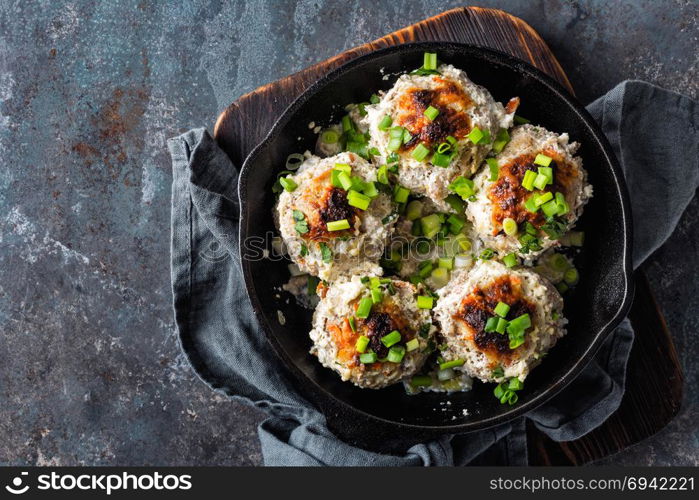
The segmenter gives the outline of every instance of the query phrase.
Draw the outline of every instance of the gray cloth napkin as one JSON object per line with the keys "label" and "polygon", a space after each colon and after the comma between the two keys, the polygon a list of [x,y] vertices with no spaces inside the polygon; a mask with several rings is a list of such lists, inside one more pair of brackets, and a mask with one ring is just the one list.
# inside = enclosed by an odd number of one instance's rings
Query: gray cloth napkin
{"label": "gray cloth napkin", "polygon": [[[238,170],[204,129],[195,129],[168,141],[173,164],[171,260],[175,315],[182,347],[197,374],[211,387],[238,401],[264,409],[270,416],[258,428],[265,465],[403,466],[410,465],[527,464],[525,418],[530,419],[539,429],[558,442],[576,439],[594,429],[618,408],[624,391],[626,365],[633,340],[633,331],[628,320],[623,321],[581,375],[547,404],[512,422],[485,431],[442,438],[412,447],[402,456],[386,455],[360,449],[336,439],[326,426],[325,418],[292,387],[291,379],[270,348],[253,315],[244,287],[238,251],[239,203],[237,193]],[[699,185],[698,110],[693,100],[640,81],[625,81],[587,107],[600,124],[621,162],[631,194],[634,225],[634,268],[667,239]]]}

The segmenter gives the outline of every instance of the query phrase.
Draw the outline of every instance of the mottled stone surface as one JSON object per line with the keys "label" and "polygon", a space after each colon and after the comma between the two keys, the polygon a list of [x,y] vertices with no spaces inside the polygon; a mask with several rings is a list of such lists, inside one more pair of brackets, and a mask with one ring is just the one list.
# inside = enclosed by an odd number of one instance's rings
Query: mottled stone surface
{"label": "mottled stone surface", "polygon": [[[260,85],[413,22],[461,4],[455,1],[272,1],[226,2],[196,0],[172,2],[9,2],[0,3],[0,357],[0,464],[258,464],[261,458],[254,428],[264,415],[216,395],[199,382],[179,352],[173,323],[169,277],[169,204],[171,175],[165,139],[194,126],[212,126],[217,115],[230,101]],[[695,97],[699,94],[697,2],[688,1],[564,2],[522,0],[478,3],[502,7],[528,21],[549,42],[585,103],[624,78],[642,78]],[[672,240],[649,261],[647,269],[680,351],[687,380],[697,382],[699,313],[698,242],[699,203],[694,200]],[[611,459],[608,463],[696,464],[699,460],[699,395],[690,390],[682,414],[659,435]]]}

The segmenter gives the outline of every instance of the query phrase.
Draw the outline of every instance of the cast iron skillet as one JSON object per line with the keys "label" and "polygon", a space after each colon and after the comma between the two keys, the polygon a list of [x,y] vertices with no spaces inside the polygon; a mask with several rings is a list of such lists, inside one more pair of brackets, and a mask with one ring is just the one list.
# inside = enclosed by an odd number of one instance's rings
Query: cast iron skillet
{"label": "cast iron skillet", "polygon": [[[430,42],[394,46],[354,59],[313,84],[280,117],[265,140],[247,158],[241,172],[239,186],[241,209],[240,239],[243,271],[252,306],[274,350],[295,378],[299,391],[323,410],[332,429],[346,439],[370,448],[395,450],[436,434],[468,432],[501,424],[541,405],[568,384],[586,366],[607,336],[626,314],[632,298],[630,209],[624,180],[609,144],[586,110],[555,81],[522,61],[495,51],[463,44]],[[282,291],[282,300],[275,297],[281,285],[288,280],[287,262],[245,258],[251,253],[244,244],[251,238],[263,238],[268,242],[275,231],[272,216],[275,199],[271,187],[289,154],[313,148],[317,136],[308,127],[309,122],[325,125],[339,120],[347,103],[368,101],[370,94],[380,89],[389,89],[399,73],[421,66],[423,51],[437,52],[440,60],[465,70],[473,81],[486,87],[500,103],[516,95],[522,99],[519,114],[553,131],[566,132],[582,145],[580,151],[595,193],[578,225],[587,234],[584,249],[576,259],[582,278],[576,289],[565,298],[568,333],[529,376],[515,406],[501,405],[492,394],[493,384],[475,383],[473,390],[467,393],[406,395],[401,384],[381,390],[360,389],[342,380],[308,353],[311,312],[295,305],[294,299]],[[279,324],[278,311],[284,313],[286,324]]]}

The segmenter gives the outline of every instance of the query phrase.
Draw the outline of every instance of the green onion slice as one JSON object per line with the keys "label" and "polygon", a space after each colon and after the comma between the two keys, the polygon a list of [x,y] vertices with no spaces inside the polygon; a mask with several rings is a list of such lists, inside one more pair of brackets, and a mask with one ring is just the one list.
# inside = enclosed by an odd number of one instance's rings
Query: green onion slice
{"label": "green onion slice", "polygon": [[430,149],[424,144],[420,142],[413,150],[411,154],[412,158],[418,161],[424,161],[424,160],[430,152]]}
{"label": "green onion slice", "polygon": [[401,335],[399,331],[395,330],[386,335],[381,338],[381,343],[387,347],[391,347],[401,341]]}
{"label": "green onion slice", "polygon": [[370,314],[373,302],[371,297],[363,297],[360,301],[355,315],[359,318],[366,319]]}
{"label": "green onion slice", "polygon": [[379,123],[378,125],[378,129],[382,131],[387,131],[390,127],[391,126],[393,121],[391,117],[389,115],[385,115]]}
{"label": "green onion slice", "polygon": [[465,360],[461,359],[457,359],[455,360],[443,362],[439,364],[439,368],[440,370],[444,370],[450,368],[460,367],[460,366],[464,365],[465,361]]}
{"label": "green onion slice", "polygon": [[488,158],[486,161],[488,165],[490,172],[490,176],[489,180],[492,182],[497,181],[499,177],[499,165],[497,160],[493,158]]}
{"label": "green onion slice", "polygon": [[378,358],[375,352],[369,352],[360,355],[360,362],[363,364],[369,364],[374,363],[376,362]]}
{"label": "green onion slice", "polygon": [[534,164],[543,166],[544,167],[549,167],[551,163],[552,159],[552,158],[546,155],[542,154],[537,154],[536,158],[535,156]]}
{"label": "green onion slice", "polygon": [[327,225],[327,230],[330,231],[338,231],[348,229],[350,228],[350,224],[348,220],[347,219],[343,219],[341,220],[328,222]]}
{"label": "green onion slice", "polygon": [[370,340],[369,337],[365,336],[366,335],[361,335],[357,340],[355,345],[356,351],[360,353],[364,353],[369,344]]}
{"label": "green onion slice", "polygon": [[287,157],[286,164],[286,169],[292,171],[296,171],[305,160],[304,155],[297,153],[292,153]]}
{"label": "green onion slice", "polygon": [[434,302],[434,298],[431,296],[425,296],[421,295],[417,297],[417,307],[420,309],[432,309]]}
{"label": "green onion slice", "polygon": [[321,133],[321,134],[320,138],[323,143],[328,144],[334,144],[338,142],[339,138],[339,134],[334,130],[326,130]]}
{"label": "green onion slice", "polygon": [[434,121],[439,114],[439,110],[433,107],[434,106],[430,106],[423,112],[424,116],[428,118],[430,121]]}
{"label": "green onion slice", "polygon": [[509,305],[500,301],[496,306],[494,309],[494,313],[502,318],[506,318],[507,315],[510,309]]}

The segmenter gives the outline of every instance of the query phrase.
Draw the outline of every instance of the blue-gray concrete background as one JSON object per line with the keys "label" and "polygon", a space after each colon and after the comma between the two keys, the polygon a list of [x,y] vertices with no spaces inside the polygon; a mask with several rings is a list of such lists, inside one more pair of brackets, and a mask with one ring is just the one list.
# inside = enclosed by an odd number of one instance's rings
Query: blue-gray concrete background
{"label": "blue-gray concrete background", "polygon": [[[457,1],[331,0],[222,2],[207,0],[164,2],[126,1],[88,2],[0,1],[0,373],[0,464],[208,465],[261,463],[255,428],[264,415],[215,395],[197,380],[178,350],[172,313],[169,277],[169,207],[171,174],[165,139],[194,126],[212,126],[219,111],[243,93],[363,42],[463,3]],[[642,78],[696,98],[699,93],[698,4],[694,1],[523,1],[479,2],[505,9],[529,22],[550,44],[585,103],[625,78]],[[620,464],[699,464],[699,395],[696,390],[699,316],[698,238],[699,204],[695,198],[674,236],[646,266],[684,364],[689,391],[681,415],[657,436],[608,460]]]}

